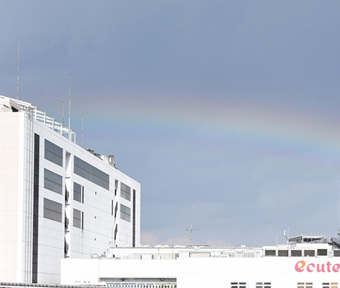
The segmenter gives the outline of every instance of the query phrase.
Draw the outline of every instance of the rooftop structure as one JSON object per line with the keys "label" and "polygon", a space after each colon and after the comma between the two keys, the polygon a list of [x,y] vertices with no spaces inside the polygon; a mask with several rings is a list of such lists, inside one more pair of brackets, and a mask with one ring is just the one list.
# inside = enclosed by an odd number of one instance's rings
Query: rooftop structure
{"label": "rooftop structure", "polygon": [[153,247],[145,246],[133,248],[115,247],[108,249],[106,253],[101,255],[92,255],[92,259],[62,259],[62,271],[61,284],[66,285],[101,285],[113,287],[168,287],[189,288],[212,287],[247,288],[340,288],[340,247],[323,237],[314,237],[318,240],[301,243],[293,243],[273,246],[253,247],[220,247],[198,246],[157,246]]}
{"label": "rooftop structure", "polygon": [[75,143],[76,143],[76,133],[69,128],[63,126],[63,124],[57,121],[52,117],[48,116],[45,112],[38,110],[38,108],[30,103],[19,100],[17,100],[4,96],[0,95],[0,107],[0,112],[14,112],[23,111],[28,113],[37,121],[44,124],[51,129],[57,133],[61,135]]}

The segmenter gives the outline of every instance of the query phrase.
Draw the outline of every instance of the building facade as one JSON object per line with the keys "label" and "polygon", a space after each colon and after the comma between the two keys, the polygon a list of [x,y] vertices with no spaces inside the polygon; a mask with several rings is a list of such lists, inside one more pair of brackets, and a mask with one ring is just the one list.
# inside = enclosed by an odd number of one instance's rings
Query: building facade
{"label": "building facade", "polygon": [[198,288],[213,287],[238,288],[340,288],[340,250],[339,245],[323,237],[311,238],[302,236],[303,241],[292,241],[288,244],[253,248],[244,246],[235,248],[225,247],[216,248],[205,246],[179,247],[181,246],[168,247],[164,246],[131,248],[110,248],[104,257],[100,257],[89,259],[63,259],[61,283],[67,285],[102,285],[112,287],[156,288],[160,287],[183,288]]}
{"label": "building facade", "polygon": [[86,150],[75,143],[75,133],[29,103],[0,96],[0,250],[0,277],[1,281],[31,283],[60,283],[60,261],[64,258],[89,258],[91,254],[103,254],[109,246],[135,247],[140,244],[140,205],[141,187],[139,183],[115,168],[113,161],[113,156],[103,157],[90,150]]}

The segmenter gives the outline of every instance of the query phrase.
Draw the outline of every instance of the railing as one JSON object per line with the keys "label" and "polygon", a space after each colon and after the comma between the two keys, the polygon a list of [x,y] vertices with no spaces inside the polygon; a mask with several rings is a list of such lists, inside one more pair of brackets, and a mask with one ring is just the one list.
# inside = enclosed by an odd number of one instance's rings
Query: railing
{"label": "railing", "polygon": [[42,123],[43,123],[54,131],[68,139],[73,142],[76,143],[76,133],[71,130],[68,128],[63,126],[63,124],[57,121],[52,117],[48,116],[45,112],[38,110],[36,106],[35,106],[30,103],[3,96],[0,95],[0,98],[5,99],[10,99],[15,102],[20,106],[21,111],[24,111],[30,114],[33,118]]}

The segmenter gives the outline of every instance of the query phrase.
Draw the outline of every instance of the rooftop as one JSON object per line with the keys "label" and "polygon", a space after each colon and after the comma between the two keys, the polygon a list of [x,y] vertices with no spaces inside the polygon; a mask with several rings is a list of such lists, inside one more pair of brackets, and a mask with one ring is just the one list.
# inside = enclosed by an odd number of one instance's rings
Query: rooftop
{"label": "rooftop", "polygon": [[76,143],[76,133],[67,127],[66,127],[61,123],[57,121],[52,117],[48,116],[45,112],[38,110],[38,108],[30,103],[0,95],[0,103],[7,106],[8,110],[14,112],[18,112],[18,110],[25,112],[38,121],[44,124],[51,129],[61,135],[73,142]]}

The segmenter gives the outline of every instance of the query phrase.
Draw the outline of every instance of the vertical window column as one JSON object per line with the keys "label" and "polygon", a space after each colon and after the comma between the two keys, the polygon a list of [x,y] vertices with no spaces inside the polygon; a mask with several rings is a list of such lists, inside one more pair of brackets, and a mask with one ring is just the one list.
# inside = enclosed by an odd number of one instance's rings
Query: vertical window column
{"label": "vertical window column", "polygon": [[33,181],[34,188],[33,192],[34,196],[33,203],[33,242],[32,273],[32,283],[38,283],[38,250],[39,216],[39,162],[40,152],[39,154],[40,146],[40,137],[37,133],[34,136],[34,183]]}
{"label": "vertical window column", "polygon": [[132,235],[132,247],[135,247],[136,230],[135,228],[136,224],[136,192],[134,188],[133,190],[133,213],[132,218],[133,216],[132,220],[133,218],[132,224],[133,228]]}

